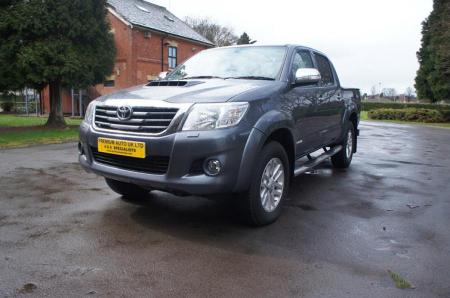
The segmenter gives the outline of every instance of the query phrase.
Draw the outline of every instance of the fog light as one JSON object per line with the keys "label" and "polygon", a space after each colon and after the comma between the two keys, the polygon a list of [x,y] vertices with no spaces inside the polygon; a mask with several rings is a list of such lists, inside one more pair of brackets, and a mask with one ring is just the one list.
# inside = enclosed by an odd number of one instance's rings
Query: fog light
{"label": "fog light", "polygon": [[205,170],[206,174],[212,176],[216,176],[220,173],[222,169],[222,165],[220,161],[215,159],[211,159],[205,162]]}

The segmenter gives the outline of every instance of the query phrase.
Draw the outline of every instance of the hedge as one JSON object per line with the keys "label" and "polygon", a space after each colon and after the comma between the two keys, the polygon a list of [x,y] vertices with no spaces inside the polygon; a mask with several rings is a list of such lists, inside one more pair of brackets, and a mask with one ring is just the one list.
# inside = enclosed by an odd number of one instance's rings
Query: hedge
{"label": "hedge", "polygon": [[10,112],[12,111],[14,107],[14,103],[12,102],[0,102],[0,108],[5,112]]}
{"label": "hedge", "polygon": [[16,98],[19,97],[11,93],[8,94],[4,93],[0,93],[0,102],[8,101],[12,101]]}
{"label": "hedge", "polygon": [[424,109],[429,109],[441,111],[450,111],[450,105],[430,104],[412,104],[404,103],[382,102],[364,102],[363,100],[362,105],[362,110],[365,111],[370,111],[378,109],[405,109],[409,108]]}
{"label": "hedge", "polygon": [[368,115],[370,119],[383,120],[397,120],[406,121],[425,122],[429,123],[450,122],[450,110],[444,111],[446,110],[441,111],[434,109],[426,109],[408,108],[406,109],[380,109],[369,111]]}

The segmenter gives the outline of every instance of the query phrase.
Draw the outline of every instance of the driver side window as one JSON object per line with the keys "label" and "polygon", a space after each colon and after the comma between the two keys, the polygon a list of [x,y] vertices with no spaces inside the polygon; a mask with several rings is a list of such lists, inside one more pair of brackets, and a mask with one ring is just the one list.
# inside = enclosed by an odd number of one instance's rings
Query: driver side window
{"label": "driver side window", "polygon": [[292,76],[295,77],[295,75],[298,69],[305,68],[314,68],[314,67],[311,56],[309,52],[305,50],[301,50],[296,52],[293,59],[292,72]]}
{"label": "driver side window", "polygon": [[322,86],[330,86],[334,85],[334,78],[332,68],[331,68],[329,60],[325,57],[319,54],[315,54],[316,61],[318,66],[318,69],[320,73],[322,78],[321,83]]}

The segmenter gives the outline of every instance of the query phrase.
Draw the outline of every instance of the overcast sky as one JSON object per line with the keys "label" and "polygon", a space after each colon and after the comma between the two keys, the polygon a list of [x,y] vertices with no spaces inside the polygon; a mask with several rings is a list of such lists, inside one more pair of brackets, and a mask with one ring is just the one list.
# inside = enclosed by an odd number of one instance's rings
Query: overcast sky
{"label": "overcast sky", "polygon": [[277,44],[294,43],[312,47],[327,54],[334,64],[344,86],[357,87],[368,93],[373,85],[394,88],[401,94],[409,86],[413,87],[415,75],[418,68],[416,53],[420,46],[421,33],[421,23],[429,14],[432,8],[432,0],[300,0],[256,1],[234,0],[219,1],[209,0],[150,0],[155,3],[166,7],[179,17],[191,16],[208,17],[222,25],[231,26],[239,36],[244,31],[261,44]]}

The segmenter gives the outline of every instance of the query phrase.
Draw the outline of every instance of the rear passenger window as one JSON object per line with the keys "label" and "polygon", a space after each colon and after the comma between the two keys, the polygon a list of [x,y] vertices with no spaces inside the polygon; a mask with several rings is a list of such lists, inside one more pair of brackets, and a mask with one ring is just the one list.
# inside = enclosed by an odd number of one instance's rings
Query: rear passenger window
{"label": "rear passenger window", "polygon": [[334,79],[333,74],[330,63],[329,62],[327,58],[321,55],[317,54],[315,55],[318,68],[319,71],[322,77],[321,85],[323,86],[327,86],[334,85]]}
{"label": "rear passenger window", "polygon": [[305,68],[314,68],[311,56],[309,52],[304,50],[300,51],[298,51],[295,55],[293,61],[292,72],[292,74],[294,77],[298,69]]}

